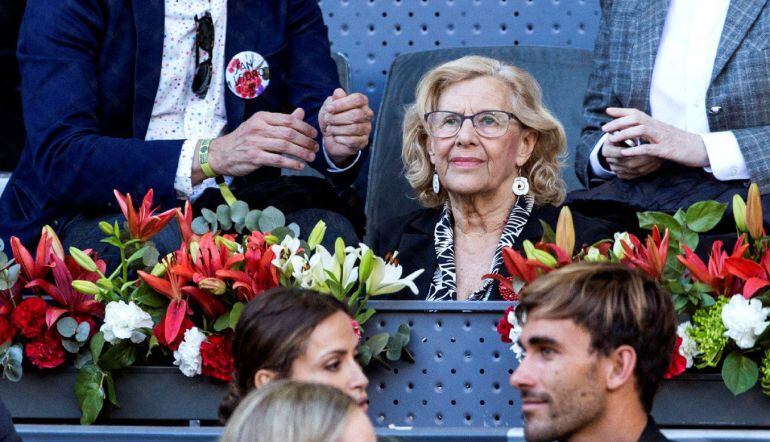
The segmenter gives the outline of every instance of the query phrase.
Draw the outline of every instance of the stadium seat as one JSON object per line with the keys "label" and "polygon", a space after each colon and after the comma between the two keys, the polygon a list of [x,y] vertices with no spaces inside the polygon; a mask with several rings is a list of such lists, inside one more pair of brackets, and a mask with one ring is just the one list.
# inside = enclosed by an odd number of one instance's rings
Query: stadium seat
{"label": "stadium seat", "polygon": [[402,124],[405,107],[414,101],[416,84],[425,72],[442,63],[468,55],[480,55],[500,59],[527,70],[536,78],[542,87],[545,105],[564,125],[568,140],[569,154],[563,176],[570,190],[581,188],[574,172],[574,152],[583,122],[582,115],[582,101],[592,67],[592,55],[590,51],[568,48],[529,46],[508,46],[504,47],[468,47],[436,50],[404,54],[397,57],[391,66],[376,123],[369,173],[366,209],[368,235],[389,218],[403,214],[418,208],[417,202],[410,197],[411,190],[403,175],[403,165],[401,159]]}

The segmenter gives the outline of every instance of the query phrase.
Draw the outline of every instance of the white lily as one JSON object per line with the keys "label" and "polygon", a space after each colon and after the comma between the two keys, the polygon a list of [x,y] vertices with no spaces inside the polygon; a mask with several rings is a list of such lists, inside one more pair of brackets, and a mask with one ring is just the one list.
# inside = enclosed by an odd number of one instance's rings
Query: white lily
{"label": "white lily", "polygon": [[612,249],[612,256],[617,260],[622,260],[625,256],[625,251],[623,247],[621,242],[625,242],[632,250],[634,248],[633,244],[628,233],[629,232],[615,232],[614,235],[614,243]]}
{"label": "white lily", "polygon": [[372,270],[370,275],[366,282],[366,288],[369,295],[374,296],[395,293],[407,287],[411,290],[413,294],[418,294],[418,290],[413,281],[421,274],[423,273],[424,269],[418,270],[401,279],[403,268],[394,261],[387,262],[383,259],[375,256],[373,261]]}
{"label": "white lily", "polygon": [[272,250],[275,255],[275,257],[272,263],[275,267],[279,268],[284,275],[290,275],[292,272],[290,268],[292,257],[297,256],[300,246],[300,240],[297,238],[293,238],[287,235],[280,244],[273,245]]}

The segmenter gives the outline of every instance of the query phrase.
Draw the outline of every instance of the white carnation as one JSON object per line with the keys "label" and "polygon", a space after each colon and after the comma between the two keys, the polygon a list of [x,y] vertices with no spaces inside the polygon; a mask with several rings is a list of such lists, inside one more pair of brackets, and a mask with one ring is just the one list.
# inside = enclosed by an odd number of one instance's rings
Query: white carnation
{"label": "white carnation", "polygon": [[686,361],[686,368],[692,368],[694,357],[700,354],[697,344],[692,338],[689,333],[692,328],[692,324],[688,321],[687,321],[680,324],[677,329],[677,335],[683,340],[678,351],[681,356],[685,357]]}
{"label": "white carnation", "polygon": [[126,303],[122,301],[111,302],[106,305],[104,323],[101,328],[106,342],[113,343],[123,339],[130,339],[134,343],[142,343],[147,336],[137,329],[144,328],[153,328],[153,322],[151,316],[133,302]]}
{"label": "white carnation", "polygon": [[512,326],[509,333],[509,338],[513,343],[510,348],[514,353],[518,361],[521,362],[524,356],[524,349],[520,346],[519,341],[520,336],[522,332],[522,328],[518,321],[514,312],[510,311],[507,316],[507,320]]}
{"label": "white carnation", "polygon": [[201,344],[206,340],[206,336],[196,327],[192,327],[185,332],[184,337],[177,350],[173,352],[174,360],[174,365],[179,366],[180,370],[185,376],[192,377],[197,374],[201,374],[202,368],[202,357],[200,351]]}
{"label": "white carnation", "polygon": [[757,338],[764,332],[769,323],[766,319],[770,312],[770,308],[763,308],[761,301],[757,299],[746,300],[741,294],[736,294],[730,299],[729,303],[722,308],[721,317],[726,329],[724,335],[734,340],[738,347],[742,349],[748,349],[754,346]]}

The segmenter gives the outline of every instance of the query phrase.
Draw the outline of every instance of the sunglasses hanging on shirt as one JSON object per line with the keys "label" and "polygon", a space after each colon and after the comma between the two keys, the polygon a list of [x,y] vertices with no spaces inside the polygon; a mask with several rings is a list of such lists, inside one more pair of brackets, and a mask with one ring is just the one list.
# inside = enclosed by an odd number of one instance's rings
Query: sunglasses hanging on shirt
{"label": "sunglasses hanging on shirt", "polygon": [[[196,29],[195,46],[195,53],[196,67],[192,85],[192,90],[200,99],[206,96],[212,77],[212,59],[214,40],[214,26],[211,14],[207,10],[202,17],[195,16]],[[200,61],[201,55],[201,51],[209,54],[204,61]]]}

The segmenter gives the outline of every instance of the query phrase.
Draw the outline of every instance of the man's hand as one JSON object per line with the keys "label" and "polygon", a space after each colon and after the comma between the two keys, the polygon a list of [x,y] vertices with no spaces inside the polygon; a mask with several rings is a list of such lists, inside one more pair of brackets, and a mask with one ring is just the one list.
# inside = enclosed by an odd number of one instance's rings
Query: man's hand
{"label": "man's hand", "polygon": [[[637,109],[623,108],[607,108],[607,114],[615,119],[603,125],[602,130],[611,134],[601,150],[611,168],[615,167],[620,178],[627,179],[645,175],[657,169],[664,159],[690,167],[709,167],[709,159],[702,137],[676,128],[653,118]],[[623,148],[617,147],[626,140],[639,138],[649,143],[634,147]]]}
{"label": "man's hand", "polygon": [[[318,131],[304,121],[304,110],[298,107],[290,115],[277,113],[261,112],[256,113],[230,133],[213,140],[210,145],[208,159],[212,169],[217,175],[244,176],[263,166],[301,170],[306,166],[302,161],[284,156],[289,155],[309,162],[313,161],[319,147],[315,139]],[[194,156],[192,178],[193,184],[199,184],[205,177],[201,171],[197,151]]]}
{"label": "man's hand", "polygon": [[369,137],[372,127],[371,122],[375,113],[368,107],[368,99],[365,95],[358,93],[347,95],[344,90],[337,88],[332,95],[326,99],[319,113],[319,124],[323,137],[324,147],[330,159],[338,166],[342,166],[353,156],[368,145]]}

